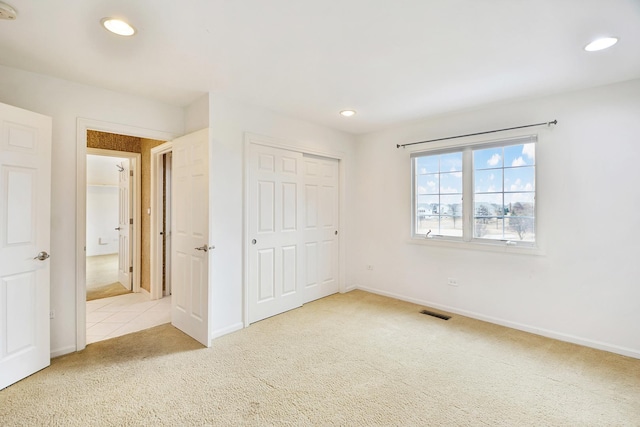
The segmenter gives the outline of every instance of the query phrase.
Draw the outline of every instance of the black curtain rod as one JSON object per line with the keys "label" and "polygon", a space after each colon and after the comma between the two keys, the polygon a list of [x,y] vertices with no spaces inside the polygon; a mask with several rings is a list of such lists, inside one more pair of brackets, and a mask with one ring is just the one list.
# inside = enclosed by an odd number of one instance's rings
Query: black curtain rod
{"label": "black curtain rod", "polygon": [[474,133],[462,135],[441,138],[424,141],[404,144],[397,144],[397,148],[426,143],[441,141],[446,140],[486,134],[505,131],[525,128],[539,126],[547,125],[547,126],[558,124],[557,119],[552,121],[546,122],[527,125],[514,127],[495,130]]}

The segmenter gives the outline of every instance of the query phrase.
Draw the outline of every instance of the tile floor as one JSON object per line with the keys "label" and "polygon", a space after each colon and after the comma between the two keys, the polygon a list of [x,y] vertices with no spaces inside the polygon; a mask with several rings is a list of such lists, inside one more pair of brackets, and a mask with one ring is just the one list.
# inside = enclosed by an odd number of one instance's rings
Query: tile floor
{"label": "tile floor", "polygon": [[86,302],[87,344],[119,336],[171,322],[171,296],[152,301],[146,293],[133,293]]}

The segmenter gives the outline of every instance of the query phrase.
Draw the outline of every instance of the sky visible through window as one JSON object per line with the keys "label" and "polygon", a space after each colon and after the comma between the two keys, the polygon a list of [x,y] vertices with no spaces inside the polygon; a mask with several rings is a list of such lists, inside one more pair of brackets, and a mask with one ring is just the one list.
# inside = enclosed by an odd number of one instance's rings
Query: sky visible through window
{"label": "sky visible through window", "polygon": [[[535,143],[521,144],[478,149],[472,151],[473,173],[473,195],[474,225],[473,236],[478,238],[527,241],[531,242],[535,240],[534,220],[535,204]],[[429,230],[437,235],[462,237],[463,223],[463,151],[416,157],[416,234],[426,234]]]}

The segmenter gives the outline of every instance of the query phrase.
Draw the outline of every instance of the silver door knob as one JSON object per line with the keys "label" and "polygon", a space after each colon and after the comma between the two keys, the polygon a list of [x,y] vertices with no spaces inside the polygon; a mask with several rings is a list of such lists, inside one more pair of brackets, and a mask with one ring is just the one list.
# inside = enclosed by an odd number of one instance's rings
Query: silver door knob
{"label": "silver door knob", "polygon": [[37,260],[43,261],[49,258],[51,256],[45,251],[39,252],[37,256],[32,259]]}
{"label": "silver door knob", "polygon": [[208,251],[208,247],[206,244],[199,247],[197,247],[194,249],[206,252]]}
{"label": "silver door knob", "polygon": [[257,241],[256,239],[252,239],[251,243],[254,245],[258,242]]}
{"label": "silver door knob", "polygon": [[121,227],[116,227],[115,230],[119,231],[120,229],[121,231]]}

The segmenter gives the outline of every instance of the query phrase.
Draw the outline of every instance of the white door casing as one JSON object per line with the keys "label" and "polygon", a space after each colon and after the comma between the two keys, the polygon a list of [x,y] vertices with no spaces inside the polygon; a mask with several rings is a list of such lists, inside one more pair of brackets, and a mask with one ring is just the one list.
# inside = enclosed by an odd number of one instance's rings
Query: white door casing
{"label": "white door casing", "polygon": [[209,137],[208,128],[176,139],[173,143],[172,232],[172,324],[206,346],[210,346],[209,319],[209,278],[208,269],[210,252],[209,239],[209,203],[208,167],[209,163]]}
{"label": "white door casing", "polygon": [[302,259],[304,266],[304,284],[303,299],[304,303],[339,292],[339,160],[304,154],[304,207],[303,226],[304,240],[304,255]]}
{"label": "white door casing", "polygon": [[50,230],[51,118],[0,103],[0,390],[50,364],[50,322],[49,317],[50,277]]}
{"label": "white door casing", "polygon": [[119,181],[119,187],[118,224],[116,228],[119,234],[118,249],[118,281],[129,290],[131,290],[132,282],[132,275],[130,269],[132,265],[132,259],[131,248],[132,244],[131,237],[131,230],[132,226],[131,221],[131,174],[130,161],[127,159],[123,159],[120,164]]}
{"label": "white door casing", "polygon": [[302,202],[302,153],[269,147],[257,144],[250,144],[248,155],[248,255],[248,297],[249,323],[254,322],[283,312],[301,306],[303,301],[301,292],[302,274],[300,263],[302,236],[300,224],[301,213],[304,208]]}

